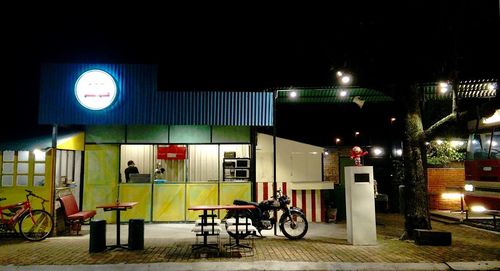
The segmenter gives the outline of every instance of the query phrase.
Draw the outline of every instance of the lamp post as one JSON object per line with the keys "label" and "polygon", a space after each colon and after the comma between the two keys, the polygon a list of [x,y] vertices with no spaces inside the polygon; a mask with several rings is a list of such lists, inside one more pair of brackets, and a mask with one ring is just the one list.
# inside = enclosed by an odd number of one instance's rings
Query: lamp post
{"label": "lamp post", "polygon": [[[276,148],[276,132],[277,128],[276,124],[277,106],[278,90],[274,90],[273,95],[273,196],[274,200],[276,200],[277,194],[277,180],[276,171],[277,173],[276,167],[277,161]],[[277,235],[277,224],[275,224],[274,229],[274,234]],[[275,208],[274,213],[275,220],[277,217],[277,211]]]}

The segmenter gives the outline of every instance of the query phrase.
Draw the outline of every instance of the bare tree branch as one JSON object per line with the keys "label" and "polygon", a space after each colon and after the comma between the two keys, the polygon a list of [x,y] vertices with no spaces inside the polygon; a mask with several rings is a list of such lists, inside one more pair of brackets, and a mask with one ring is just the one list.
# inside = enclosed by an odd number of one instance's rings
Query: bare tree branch
{"label": "bare tree branch", "polygon": [[426,139],[427,138],[431,136],[437,128],[449,121],[453,120],[457,120],[457,118],[461,117],[467,114],[467,111],[463,111],[465,112],[451,113],[444,117],[432,125],[424,131],[424,135]]}

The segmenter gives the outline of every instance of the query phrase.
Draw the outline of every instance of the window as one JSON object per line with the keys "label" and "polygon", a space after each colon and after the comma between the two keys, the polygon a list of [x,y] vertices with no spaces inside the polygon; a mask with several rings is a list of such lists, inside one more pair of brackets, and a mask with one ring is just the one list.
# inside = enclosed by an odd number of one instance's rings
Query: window
{"label": "window", "polygon": [[33,183],[34,186],[44,186],[45,172],[45,153],[41,152],[17,151],[3,151],[1,158],[1,186],[7,187],[18,186],[24,187],[29,186]]}

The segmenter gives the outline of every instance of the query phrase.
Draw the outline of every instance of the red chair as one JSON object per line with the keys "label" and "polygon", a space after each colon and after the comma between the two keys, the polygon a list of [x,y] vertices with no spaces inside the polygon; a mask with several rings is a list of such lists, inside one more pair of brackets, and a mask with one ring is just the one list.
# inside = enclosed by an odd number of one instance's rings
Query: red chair
{"label": "red chair", "polygon": [[84,211],[79,211],[76,201],[72,193],[61,197],[59,199],[64,210],[65,214],[65,218],[66,224],[70,226],[70,231],[75,231],[78,236],[82,224],[92,219],[96,214],[96,210]]}

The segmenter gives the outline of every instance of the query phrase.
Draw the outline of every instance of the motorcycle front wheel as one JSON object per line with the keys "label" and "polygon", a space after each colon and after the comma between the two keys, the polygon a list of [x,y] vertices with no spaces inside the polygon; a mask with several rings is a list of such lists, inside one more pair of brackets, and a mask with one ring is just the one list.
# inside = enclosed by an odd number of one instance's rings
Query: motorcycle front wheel
{"label": "motorcycle front wheel", "polygon": [[289,239],[295,240],[303,238],[307,232],[308,228],[308,223],[306,218],[304,214],[300,212],[291,210],[290,216],[284,213],[281,217],[279,222],[280,228],[284,235]]}

